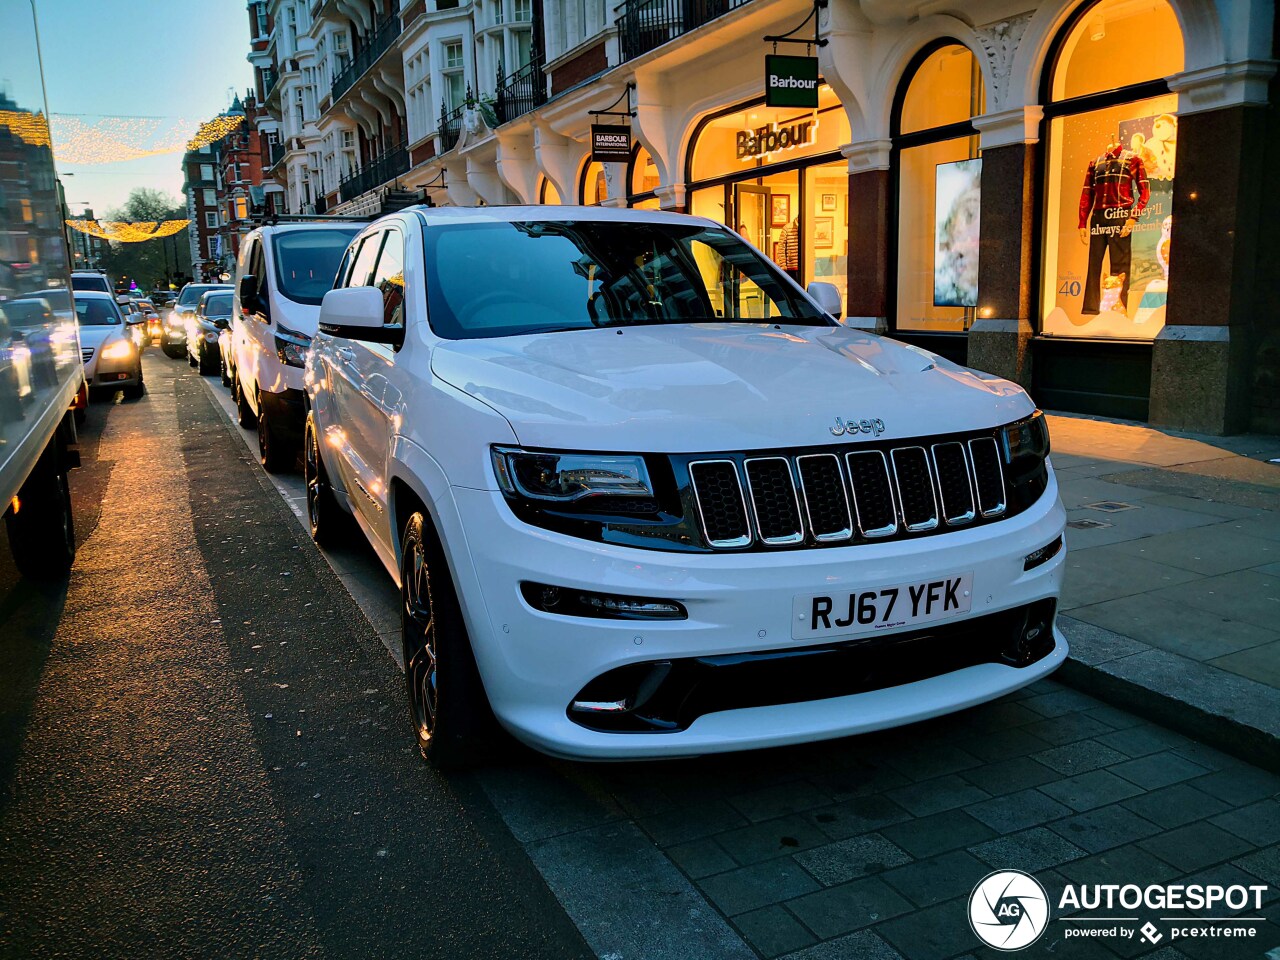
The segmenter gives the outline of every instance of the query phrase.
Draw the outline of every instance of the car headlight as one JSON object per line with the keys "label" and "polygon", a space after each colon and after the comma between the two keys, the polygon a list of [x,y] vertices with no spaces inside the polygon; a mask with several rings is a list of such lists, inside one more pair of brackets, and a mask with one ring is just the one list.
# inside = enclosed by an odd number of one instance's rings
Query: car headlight
{"label": "car headlight", "polygon": [[1012,505],[1025,507],[1036,501],[1048,485],[1047,461],[1050,451],[1050,438],[1046,420],[1042,412],[1038,410],[1029,417],[1001,428],[997,437],[1006,466],[1006,476]]}
{"label": "car headlight", "polygon": [[101,353],[101,358],[116,360],[133,358],[136,347],[131,339],[125,338],[114,342],[104,348]]}
{"label": "car headlight", "polygon": [[638,456],[623,456],[540,452],[495,448],[492,452],[495,471],[499,483],[506,494],[539,501],[567,504],[591,497],[632,497],[653,499],[654,491],[644,459]]}
{"label": "car headlight", "polygon": [[311,340],[307,335],[290,329],[277,323],[277,332],[274,338],[278,358],[284,365],[300,368],[304,367],[307,354],[311,345]]}

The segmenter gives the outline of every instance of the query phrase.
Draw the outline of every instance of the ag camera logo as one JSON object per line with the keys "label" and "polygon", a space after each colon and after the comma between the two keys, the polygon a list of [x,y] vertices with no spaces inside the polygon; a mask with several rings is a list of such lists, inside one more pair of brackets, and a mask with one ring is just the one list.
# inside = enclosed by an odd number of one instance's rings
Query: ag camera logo
{"label": "ag camera logo", "polygon": [[1028,947],[1039,939],[1048,926],[1049,914],[1048,896],[1042,885],[1032,875],[1016,870],[1004,870],[991,873],[976,885],[971,895],[968,907],[970,926],[976,936],[990,947],[1003,951],[1015,951]]}

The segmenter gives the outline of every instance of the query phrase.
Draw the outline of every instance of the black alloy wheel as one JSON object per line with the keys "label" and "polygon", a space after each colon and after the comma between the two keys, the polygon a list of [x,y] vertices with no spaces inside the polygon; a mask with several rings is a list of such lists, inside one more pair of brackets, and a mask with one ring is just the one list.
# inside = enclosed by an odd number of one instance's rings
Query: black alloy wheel
{"label": "black alloy wheel", "polygon": [[18,570],[26,578],[36,580],[63,580],[69,573],[76,551],[72,505],[67,469],[63,462],[62,448],[55,442],[48,446],[5,513],[5,518],[11,553]]}
{"label": "black alloy wheel", "polygon": [[237,413],[237,421],[240,427],[251,430],[257,426],[257,418],[252,409],[249,405],[245,396],[243,383],[237,375],[234,381],[233,392]]}
{"label": "black alloy wheel", "polygon": [[401,566],[402,600],[402,645],[411,721],[421,755],[437,769],[446,770],[467,767],[491,758],[500,736],[478,671],[442,548],[428,530],[424,515],[417,511],[407,521],[402,539]]}
{"label": "black alloy wheel", "polygon": [[257,420],[257,436],[261,464],[268,473],[281,473],[290,470],[296,461],[295,449],[284,441],[273,424],[274,416],[269,416],[269,407],[259,394],[259,408]]}
{"label": "black alloy wheel", "polygon": [[307,506],[309,530],[314,541],[322,546],[329,547],[336,546],[346,541],[350,528],[350,517],[338,504],[320,454],[318,436],[313,416],[308,414],[304,435],[303,470],[307,494]]}

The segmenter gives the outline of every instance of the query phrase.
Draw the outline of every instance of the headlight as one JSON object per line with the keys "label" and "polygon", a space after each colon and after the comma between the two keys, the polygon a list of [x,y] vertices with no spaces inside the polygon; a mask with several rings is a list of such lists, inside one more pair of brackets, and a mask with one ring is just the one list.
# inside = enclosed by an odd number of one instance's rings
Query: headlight
{"label": "headlight", "polygon": [[1007,490],[1011,505],[1018,509],[1028,507],[1037,500],[1047,487],[1048,481],[1047,457],[1050,451],[1050,440],[1046,421],[1041,411],[1037,410],[1031,417],[1003,427],[997,435],[1005,465]]}
{"label": "headlight", "polygon": [[135,346],[132,340],[126,338],[112,343],[104,348],[101,353],[101,357],[105,359],[129,359],[133,357],[135,350]]}
{"label": "headlight", "polygon": [[592,497],[653,499],[654,491],[644,459],[638,456],[624,456],[538,452],[493,448],[492,455],[496,477],[505,494],[538,501],[568,504]]}
{"label": "headlight", "polygon": [[274,338],[278,358],[283,363],[288,366],[301,368],[305,366],[306,357],[311,345],[310,337],[300,332],[292,330],[280,324],[277,324],[278,331]]}

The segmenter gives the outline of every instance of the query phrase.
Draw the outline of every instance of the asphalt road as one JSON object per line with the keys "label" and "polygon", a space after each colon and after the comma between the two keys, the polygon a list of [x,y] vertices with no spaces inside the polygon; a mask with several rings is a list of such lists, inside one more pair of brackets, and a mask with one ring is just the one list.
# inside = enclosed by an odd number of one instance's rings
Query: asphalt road
{"label": "asphalt road", "polygon": [[185,367],[151,350],[145,362],[149,394],[139,402],[98,403],[81,437],[84,466],[72,476],[81,549],[67,588],[38,591],[17,578],[4,548],[0,579],[0,953],[6,957],[586,957],[590,951],[473,779],[444,779],[423,765],[403,733],[401,677],[382,646],[238,440],[229,433],[205,386]]}

